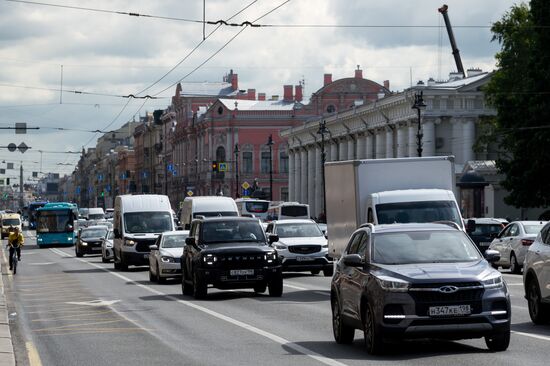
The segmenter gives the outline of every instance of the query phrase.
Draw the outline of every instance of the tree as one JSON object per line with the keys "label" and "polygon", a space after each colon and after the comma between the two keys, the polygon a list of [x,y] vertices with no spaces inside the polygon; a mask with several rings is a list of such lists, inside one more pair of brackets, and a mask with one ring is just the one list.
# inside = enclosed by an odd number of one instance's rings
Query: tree
{"label": "tree", "polygon": [[494,73],[485,90],[487,101],[497,110],[497,117],[489,122],[490,131],[489,140],[498,143],[500,153],[496,160],[497,168],[505,177],[501,184],[510,194],[505,198],[506,203],[519,207],[550,207],[550,107],[550,48],[546,46],[550,43],[550,3],[546,0],[532,0],[529,6],[525,4],[516,5],[497,22],[492,26],[493,40],[501,43],[501,49],[496,56],[498,69]]}

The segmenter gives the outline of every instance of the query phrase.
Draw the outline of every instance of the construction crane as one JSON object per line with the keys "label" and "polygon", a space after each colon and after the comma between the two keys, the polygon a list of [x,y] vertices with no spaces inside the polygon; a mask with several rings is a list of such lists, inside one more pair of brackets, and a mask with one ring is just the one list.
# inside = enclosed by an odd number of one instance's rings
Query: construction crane
{"label": "construction crane", "polygon": [[444,5],[437,10],[443,15],[443,16],[446,27],[451,45],[452,49],[452,53],[457,67],[457,71],[462,74],[463,79],[466,76],[464,70],[464,69],[456,43],[448,15],[448,5]]}

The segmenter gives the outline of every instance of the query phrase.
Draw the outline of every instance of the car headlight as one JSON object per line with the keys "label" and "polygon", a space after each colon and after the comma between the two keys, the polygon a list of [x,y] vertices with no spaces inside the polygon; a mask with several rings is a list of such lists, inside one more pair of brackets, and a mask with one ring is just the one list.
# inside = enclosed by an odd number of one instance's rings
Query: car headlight
{"label": "car headlight", "polygon": [[166,256],[162,256],[161,259],[162,262],[167,263],[175,263],[175,258]]}
{"label": "car headlight", "polygon": [[113,243],[111,242],[106,242],[105,245],[106,248],[111,248],[113,247]]}
{"label": "car headlight", "polygon": [[264,260],[268,261],[266,262],[269,263],[273,263],[277,258],[277,252],[275,251],[271,251],[273,252],[269,252],[264,255]]}
{"label": "car headlight", "polygon": [[328,243],[324,244],[322,246],[323,249],[327,249],[328,247]]}
{"label": "car headlight", "polygon": [[39,237],[40,238],[37,238],[38,243],[39,242],[42,242],[43,239]]}
{"label": "car headlight", "polygon": [[275,243],[274,246],[275,249],[280,250],[286,250],[287,248],[287,246],[281,243]]}
{"label": "car headlight", "polygon": [[217,263],[218,257],[213,254],[205,254],[207,255],[203,256],[203,262],[207,264],[208,265],[213,265],[216,261]]}
{"label": "car headlight", "polygon": [[132,246],[136,244],[137,243],[133,240],[129,239],[125,239],[124,241],[124,245],[127,246]]}
{"label": "car headlight", "polygon": [[492,274],[483,279],[481,282],[485,289],[496,289],[501,288],[504,286],[504,282],[500,273],[492,273]]}
{"label": "car headlight", "polygon": [[407,292],[410,286],[410,283],[406,281],[400,279],[387,276],[380,276],[375,278],[376,279],[381,288],[386,291],[395,292]]}
{"label": "car headlight", "polygon": [[81,241],[81,245],[83,246],[87,246],[89,244],[87,242],[83,241]]}

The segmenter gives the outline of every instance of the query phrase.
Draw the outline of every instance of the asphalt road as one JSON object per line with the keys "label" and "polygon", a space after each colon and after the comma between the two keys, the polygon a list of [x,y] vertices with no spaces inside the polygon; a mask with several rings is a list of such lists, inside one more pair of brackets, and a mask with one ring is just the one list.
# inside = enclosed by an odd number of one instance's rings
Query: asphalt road
{"label": "asphalt road", "polygon": [[[171,364],[202,365],[393,365],[397,363],[408,365],[547,365],[550,346],[550,326],[534,326],[529,318],[520,275],[504,274],[512,295],[513,327],[511,344],[507,352],[489,353],[482,339],[453,342],[447,341],[418,341],[395,344],[390,353],[381,357],[370,356],[363,349],[363,335],[357,330],[354,344],[350,346],[337,345],[333,340],[329,299],[329,277],[295,274],[286,275],[283,298],[271,298],[266,295],[255,295],[251,290],[221,291],[210,289],[207,300],[199,301],[183,295],[178,281],[159,284],[149,283],[147,267],[134,268],[127,272],[114,271],[112,264],[103,264],[98,256],[75,257],[73,248],[37,249],[31,233],[26,233],[27,241],[17,275],[4,277],[18,365],[166,365]],[[6,261],[5,246],[0,260]]]}

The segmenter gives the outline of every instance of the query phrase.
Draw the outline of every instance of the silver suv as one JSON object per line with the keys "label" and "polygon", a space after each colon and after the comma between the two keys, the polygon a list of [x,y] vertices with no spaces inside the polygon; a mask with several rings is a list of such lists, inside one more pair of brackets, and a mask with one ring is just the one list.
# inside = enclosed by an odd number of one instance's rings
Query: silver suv
{"label": "silver suv", "polygon": [[523,277],[525,292],[525,296],[528,302],[529,313],[532,320],[535,324],[542,324],[550,322],[550,223],[547,223],[541,230],[532,244],[529,248],[525,257]]}

